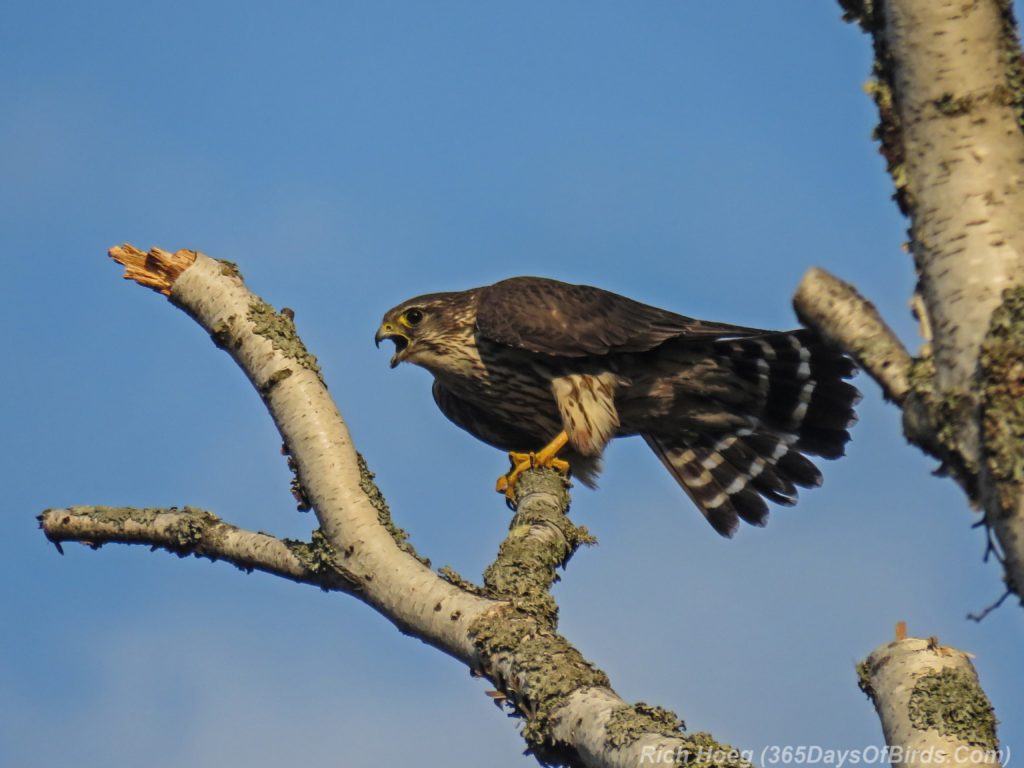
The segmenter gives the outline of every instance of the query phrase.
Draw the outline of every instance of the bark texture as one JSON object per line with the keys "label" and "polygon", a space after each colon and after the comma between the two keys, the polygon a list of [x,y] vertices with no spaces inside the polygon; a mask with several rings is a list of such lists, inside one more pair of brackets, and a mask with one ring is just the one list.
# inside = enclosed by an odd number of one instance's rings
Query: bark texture
{"label": "bark texture", "polygon": [[958,649],[941,646],[936,639],[905,638],[877,648],[858,667],[861,687],[871,698],[879,715],[893,764],[909,767],[940,764],[959,766],[1000,765],[995,715],[987,697],[981,687],[968,654]]}
{"label": "bark texture", "polygon": [[558,571],[591,536],[567,518],[569,498],[564,478],[551,471],[533,469],[516,486],[516,515],[481,588],[445,568],[435,574],[392,522],[391,514],[325,386],[315,358],[298,338],[290,311],[278,312],[247,289],[236,266],[190,251],[144,253],[128,245],[112,249],[111,255],[126,267],[126,277],[161,293],[196,320],[219,347],[229,353],[257,389],[284,439],[296,500],[314,510],[320,526],[309,542],[285,540],[236,528],[204,510],[85,507],[46,510],[39,518],[45,534],[52,542],[80,541],[96,548],[108,542],[145,544],[179,554],[225,560],[247,571],[254,569],[358,597],[401,629],[459,660],[494,684],[496,697],[523,719],[527,747],[543,764],[626,768],[657,752],[661,764],[700,765],[700,755],[729,756],[715,765],[748,766],[736,751],[704,734],[686,734],[682,721],[670,711],[644,704],[626,704],[611,688],[608,679],[557,631],[557,607],[549,591]]}
{"label": "bark texture", "polygon": [[1024,282],[1021,266],[1024,253],[1024,142],[1017,117],[1007,53],[1018,53],[1015,35],[1006,29],[1007,6],[995,0],[964,3],[960,0],[886,0],[882,5],[882,28],[876,32],[886,60],[880,61],[879,76],[887,81],[902,130],[905,206],[911,213],[911,244],[920,275],[920,289],[932,332],[936,390],[940,396],[973,389],[980,346],[988,330],[992,314],[1003,301],[1004,290]]}
{"label": "bark texture", "polygon": [[317,586],[324,590],[350,592],[359,589],[356,577],[339,565],[332,549],[319,532],[308,542],[276,538],[265,533],[248,531],[226,523],[210,512],[194,508],[131,508],[91,506],[46,510],[39,517],[40,525],[48,539],[60,548],[61,542],[72,541],[84,543],[96,549],[107,543],[140,544],[162,549],[182,557],[190,555],[216,560],[224,560],[247,572],[257,570],[299,582]]}
{"label": "bark texture", "polygon": [[[986,523],[999,546],[993,549],[1003,562],[1006,588],[1021,598],[1024,587],[1024,405],[1024,208],[1024,86],[1024,67],[1010,3],[1001,0],[839,0],[848,15],[873,37],[876,59],[870,88],[881,119],[876,134],[896,189],[894,197],[910,222],[910,247],[920,279],[913,302],[926,342],[917,360],[910,357],[873,310],[853,289],[820,270],[808,272],[795,299],[799,316],[850,352],[903,410],[907,438],[942,461],[942,469],[961,484],[973,505],[984,509]],[[850,301],[829,301],[838,289]]]}

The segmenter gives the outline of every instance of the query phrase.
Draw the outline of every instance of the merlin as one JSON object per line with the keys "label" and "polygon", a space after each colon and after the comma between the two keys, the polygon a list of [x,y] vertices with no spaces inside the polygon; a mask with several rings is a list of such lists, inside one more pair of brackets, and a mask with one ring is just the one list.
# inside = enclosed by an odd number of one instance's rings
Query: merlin
{"label": "merlin", "polygon": [[513,469],[498,480],[498,490],[510,495],[516,479],[530,467],[551,466],[593,486],[604,449],[612,438],[640,435],[712,525],[723,536],[733,536],[741,520],[763,527],[768,517],[767,501],[791,507],[797,500],[797,488],[821,485],[821,472],[806,456],[834,459],[844,454],[860,394],[847,380],[856,371],[851,360],[808,329],[778,332],[688,318],[599,288],[536,277],[513,277],[482,288],[418,296],[386,312],[375,340],[391,339],[396,347],[390,367],[409,361],[432,372],[434,401],[447,418],[482,441],[510,453]]}

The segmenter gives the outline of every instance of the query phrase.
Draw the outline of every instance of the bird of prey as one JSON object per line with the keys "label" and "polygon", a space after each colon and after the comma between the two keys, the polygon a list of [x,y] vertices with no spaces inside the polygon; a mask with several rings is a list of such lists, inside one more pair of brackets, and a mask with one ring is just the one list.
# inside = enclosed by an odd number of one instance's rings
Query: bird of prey
{"label": "bird of prey", "polygon": [[457,292],[434,293],[407,300],[385,313],[375,341],[394,340],[391,368],[404,361],[424,367],[434,375],[433,397],[446,418],[484,442],[509,452],[513,469],[498,480],[498,490],[510,495],[520,473],[539,465],[567,471],[592,486],[605,446],[613,438],[640,434],[719,534],[733,536],[741,520],[761,527],[768,518],[766,500],[786,506],[797,503],[797,487],[820,486],[823,477],[807,455],[836,458],[844,453],[860,392],[845,380],[854,374],[854,364],[808,329],[777,332],[688,318],[594,287],[535,277],[514,277],[488,286]]}

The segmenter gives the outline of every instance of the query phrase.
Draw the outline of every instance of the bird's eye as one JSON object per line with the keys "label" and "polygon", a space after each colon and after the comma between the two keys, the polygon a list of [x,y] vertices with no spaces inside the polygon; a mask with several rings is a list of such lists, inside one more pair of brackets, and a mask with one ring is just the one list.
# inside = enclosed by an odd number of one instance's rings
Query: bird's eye
{"label": "bird's eye", "polygon": [[414,326],[420,323],[423,318],[423,312],[418,309],[410,309],[405,313],[404,318],[409,326]]}

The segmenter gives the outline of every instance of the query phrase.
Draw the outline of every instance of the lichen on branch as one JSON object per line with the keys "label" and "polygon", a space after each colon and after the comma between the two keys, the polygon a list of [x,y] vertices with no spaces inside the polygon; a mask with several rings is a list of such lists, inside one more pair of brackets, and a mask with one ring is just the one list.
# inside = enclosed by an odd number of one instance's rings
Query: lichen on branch
{"label": "lichen on branch", "polygon": [[[175,553],[228,561],[246,571],[256,569],[330,590],[345,591],[372,606],[404,632],[417,637],[467,664],[475,673],[486,675],[499,691],[495,695],[524,719],[523,733],[531,750],[549,764],[623,768],[636,765],[640,749],[686,750],[698,737],[677,733],[675,714],[645,705],[628,706],[610,689],[608,679],[556,630],[557,606],[549,591],[574,552],[594,538],[566,517],[569,500],[565,479],[553,472],[532,469],[520,479],[511,531],[485,575],[483,588],[471,585],[449,569],[434,574],[397,524],[363,457],[357,453],[316,362],[299,337],[291,310],[278,311],[248,290],[236,265],[192,251],[140,251],[126,244],[110,251],[131,279],[168,297],[207,331],[214,343],[231,355],[255,387],[279,429],[292,476],[292,490],[301,507],[312,509],[320,524],[309,541],[286,540],[237,528],[202,510],[81,507],[45,511],[39,520],[53,543],[75,540],[98,547],[107,542],[146,544]],[[613,710],[618,713],[612,722],[604,715]]]}
{"label": "lichen on branch", "polygon": [[[193,507],[143,508],[98,506],[76,506],[45,510],[38,518],[46,538],[59,547],[64,542],[80,542],[97,549],[107,543],[138,544],[166,550],[180,557],[191,556],[230,563],[246,572],[257,570],[319,587],[324,590],[350,592],[360,590],[360,579],[340,565],[332,554],[325,553],[323,540],[314,533],[312,542],[281,540],[264,533],[248,531],[224,522],[213,513]],[[311,555],[315,552],[320,553],[317,559]]]}

